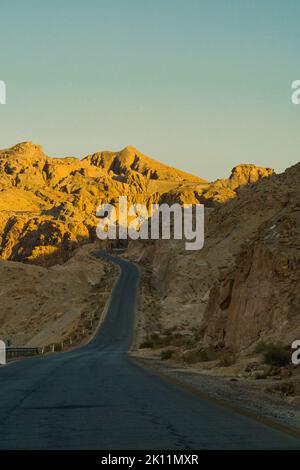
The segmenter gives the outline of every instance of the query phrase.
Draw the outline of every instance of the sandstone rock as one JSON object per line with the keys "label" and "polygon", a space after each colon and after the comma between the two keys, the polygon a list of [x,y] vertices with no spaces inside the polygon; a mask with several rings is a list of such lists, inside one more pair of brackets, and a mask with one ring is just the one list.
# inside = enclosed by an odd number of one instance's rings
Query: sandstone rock
{"label": "sandstone rock", "polygon": [[232,189],[248,184],[255,183],[259,180],[263,178],[267,178],[274,174],[274,169],[262,167],[258,167],[255,165],[248,164],[238,165],[238,166],[234,167],[229,178],[229,182]]}
{"label": "sandstone rock", "polygon": [[[235,256],[235,264],[229,272],[214,284],[207,309],[204,316],[205,342],[222,340],[226,346],[237,352],[246,351],[259,341],[272,342],[279,341],[288,346],[295,338],[300,337],[299,315],[300,307],[300,298],[298,286],[300,285],[300,219],[294,209],[299,204],[300,194],[297,189],[300,183],[300,163],[284,174],[275,176],[271,180],[265,179],[253,186],[246,187],[237,199],[220,208],[214,216],[213,223],[220,223],[222,215],[230,213],[228,218],[232,219],[233,213],[240,213],[241,218],[245,216],[244,223],[252,224],[252,211],[256,211],[256,225],[252,226],[252,237],[242,244]],[[287,196],[292,192],[294,198],[286,205]],[[231,293],[228,288],[232,285]]]}
{"label": "sandstone rock", "polygon": [[101,202],[116,202],[121,194],[128,197],[129,203],[136,202],[149,204],[159,202],[161,198],[167,199],[168,191],[175,190],[181,200],[189,200],[189,193],[181,197],[187,191],[186,186],[206,184],[205,180],[164,165],[142,154],[132,147],[127,147],[119,152],[99,152],[80,160],[74,157],[58,158],[47,157],[41,147],[29,142],[25,142],[8,149],[0,150],[0,258],[44,264],[51,264],[59,260],[64,261],[69,257],[75,246],[95,239],[95,228],[97,224],[96,209]]}

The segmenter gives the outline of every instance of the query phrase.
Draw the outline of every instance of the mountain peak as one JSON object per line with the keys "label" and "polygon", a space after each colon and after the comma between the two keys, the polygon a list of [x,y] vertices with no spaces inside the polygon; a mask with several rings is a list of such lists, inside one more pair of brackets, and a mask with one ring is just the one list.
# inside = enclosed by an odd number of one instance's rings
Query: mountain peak
{"label": "mountain peak", "polygon": [[42,146],[33,144],[31,141],[26,141],[17,144],[14,146],[6,150],[6,154],[7,153],[12,156],[21,156],[32,157],[36,157],[44,155]]}
{"label": "mountain peak", "polygon": [[262,178],[269,177],[274,173],[274,169],[267,167],[260,167],[253,164],[242,164],[235,166],[232,170],[229,180],[237,184],[242,185],[253,183]]}
{"label": "mountain peak", "polygon": [[129,145],[127,145],[120,153],[126,152],[134,154],[139,153],[140,153],[137,149],[136,147]]}
{"label": "mountain peak", "polygon": [[201,183],[207,183],[207,181],[203,179],[172,167],[147,156],[135,148],[134,146],[129,145],[119,151],[115,152],[107,151],[95,153],[84,158],[84,160],[89,162],[92,165],[102,168],[107,171],[111,171],[118,176],[126,174],[133,171],[140,174],[148,179],[158,179],[162,181],[178,182],[183,181],[187,181]]}

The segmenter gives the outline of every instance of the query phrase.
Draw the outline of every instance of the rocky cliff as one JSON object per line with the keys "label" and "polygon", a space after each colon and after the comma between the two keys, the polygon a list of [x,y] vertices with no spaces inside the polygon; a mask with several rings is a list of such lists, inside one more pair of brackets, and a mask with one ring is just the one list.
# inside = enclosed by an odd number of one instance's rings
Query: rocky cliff
{"label": "rocky cliff", "polygon": [[[231,184],[235,195],[222,204],[218,203],[206,209],[205,240],[204,249],[196,252],[186,252],[181,241],[145,243],[143,250],[138,250],[132,243],[129,252],[144,265],[144,275],[142,283],[140,326],[138,340],[139,345],[149,345],[155,349],[161,347],[174,348],[183,359],[190,352],[199,352],[199,362],[205,351],[210,351],[212,355],[230,352],[236,357],[253,356],[260,344],[281,343],[283,347],[290,347],[292,341],[300,337],[300,324],[299,320],[300,304],[299,290],[300,280],[300,163],[280,175],[275,175],[268,169],[259,169],[252,177],[253,167],[248,165],[234,170],[226,185],[227,191]],[[219,183],[210,184],[210,189]]]}
{"label": "rocky cliff", "polygon": [[[231,207],[225,207],[220,212],[235,214],[250,213],[256,212],[256,217],[261,222],[251,236],[243,241],[234,258],[233,266],[221,273],[217,281],[213,284],[203,320],[204,342],[217,347],[223,347],[239,353],[253,350],[258,342],[281,342],[287,346],[300,336],[300,324],[299,320],[300,300],[300,163],[288,170],[283,174],[261,184],[247,189]],[[215,222],[219,221],[220,213]]]}

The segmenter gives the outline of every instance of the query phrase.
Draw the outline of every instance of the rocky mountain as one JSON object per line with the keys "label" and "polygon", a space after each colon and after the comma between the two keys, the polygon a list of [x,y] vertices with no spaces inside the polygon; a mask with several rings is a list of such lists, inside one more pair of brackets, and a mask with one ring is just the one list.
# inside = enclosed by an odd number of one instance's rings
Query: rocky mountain
{"label": "rocky mountain", "polygon": [[204,180],[159,163],[143,155],[131,146],[120,152],[99,152],[80,160],[74,157],[58,158],[47,157],[40,146],[25,142],[8,149],[0,150],[0,256],[4,259],[35,262],[45,264],[67,259],[76,245],[95,240],[95,227],[97,223],[96,210],[101,202],[115,202],[119,195],[126,195],[130,202],[157,202],[163,194],[172,189],[180,192],[187,186],[201,187],[207,184]]}
{"label": "rocky mountain", "polygon": [[25,142],[8,149],[0,150],[0,257],[4,259],[24,261],[46,265],[64,261],[69,258],[74,247],[95,240],[96,210],[99,204],[105,202],[116,202],[120,194],[128,197],[129,202],[142,202],[148,204],[158,202],[166,202],[193,203],[204,202],[213,206],[235,196],[241,186],[271,174],[271,170],[259,168],[252,165],[242,165],[235,168],[230,178],[209,183],[205,180],[160,163],[144,155],[133,147],[127,147],[119,152],[97,152],[80,160],[74,157],[56,158],[46,156],[41,146],[29,142]]}
{"label": "rocky mountain", "polygon": [[144,155],[131,145],[119,152],[111,152],[107,151],[95,153],[84,158],[83,161],[99,168],[101,168],[115,176],[123,176],[125,183],[128,179],[129,175],[137,173],[151,180],[188,182],[201,183],[207,183],[207,181],[198,177],[170,167]]}
{"label": "rocky mountain", "polygon": [[[89,306],[84,299],[87,293],[94,292],[92,278],[97,270],[92,259],[87,260],[88,280],[84,275],[84,259],[72,256],[76,247],[95,240],[96,208],[102,202],[116,202],[120,195],[126,195],[130,202],[205,203],[205,245],[201,251],[185,251],[183,241],[165,240],[130,242],[125,256],[140,263],[142,273],[137,332],[137,348],[146,345],[152,350],[168,348],[179,361],[200,360],[204,355],[228,353],[238,358],[253,354],[260,343],[281,342],[285,347],[300,334],[299,324],[300,246],[300,163],[278,176],[272,169],[243,164],[235,167],[228,178],[210,182],[164,165],[142,154],[131,146],[119,152],[97,152],[80,160],[73,157],[59,158],[47,157],[40,146],[27,142],[0,151],[0,258],[0,270],[9,274],[10,289],[3,280],[1,319],[5,334],[18,342],[18,336],[24,329],[28,343],[32,340],[39,344],[67,340],[77,334],[85,323],[87,309],[93,310],[96,319],[95,304]],[[73,277],[84,280],[76,302],[82,306],[71,315],[67,303],[63,313],[58,310]],[[42,294],[49,278],[51,292],[57,291],[56,282],[61,286],[61,297],[54,303]],[[27,322],[20,323],[21,311],[16,315],[19,299],[28,297]],[[43,333],[39,328],[41,319],[33,306],[37,295],[40,299],[39,308],[43,315]],[[105,279],[105,265],[99,267],[106,298],[110,284]],[[17,261],[42,265],[25,268],[23,264],[10,262]],[[66,321],[66,326],[60,335],[60,324]],[[52,325],[57,325],[57,331],[52,334]],[[35,286],[35,294],[29,287],[33,282]],[[60,268],[48,266],[63,264]]]}

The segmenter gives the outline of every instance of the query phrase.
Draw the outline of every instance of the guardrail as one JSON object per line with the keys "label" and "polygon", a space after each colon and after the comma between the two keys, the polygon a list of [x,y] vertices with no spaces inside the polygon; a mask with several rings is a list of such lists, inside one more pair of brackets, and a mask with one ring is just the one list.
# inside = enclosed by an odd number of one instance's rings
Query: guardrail
{"label": "guardrail", "polygon": [[[38,347],[18,347],[8,346],[4,347],[5,353],[7,359],[17,357],[31,356],[38,355],[46,355],[52,353],[64,351],[66,349],[71,348],[74,343],[74,339],[70,337],[66,340],[56,343],[50,343],[50,344]],[[83,327],[82,332],[82,336],[89,335],[89,329]],[[92,320],[90,325],[92,328]],[[0,353],[1,351],[1,344],[0,346]]]}
{"label": "guardrail", "polygon": [[41,349],[39,348],[18,347],[6,347],[6,353],[7,357],[11,357],[24,356],[36,355],[41,354]]}

